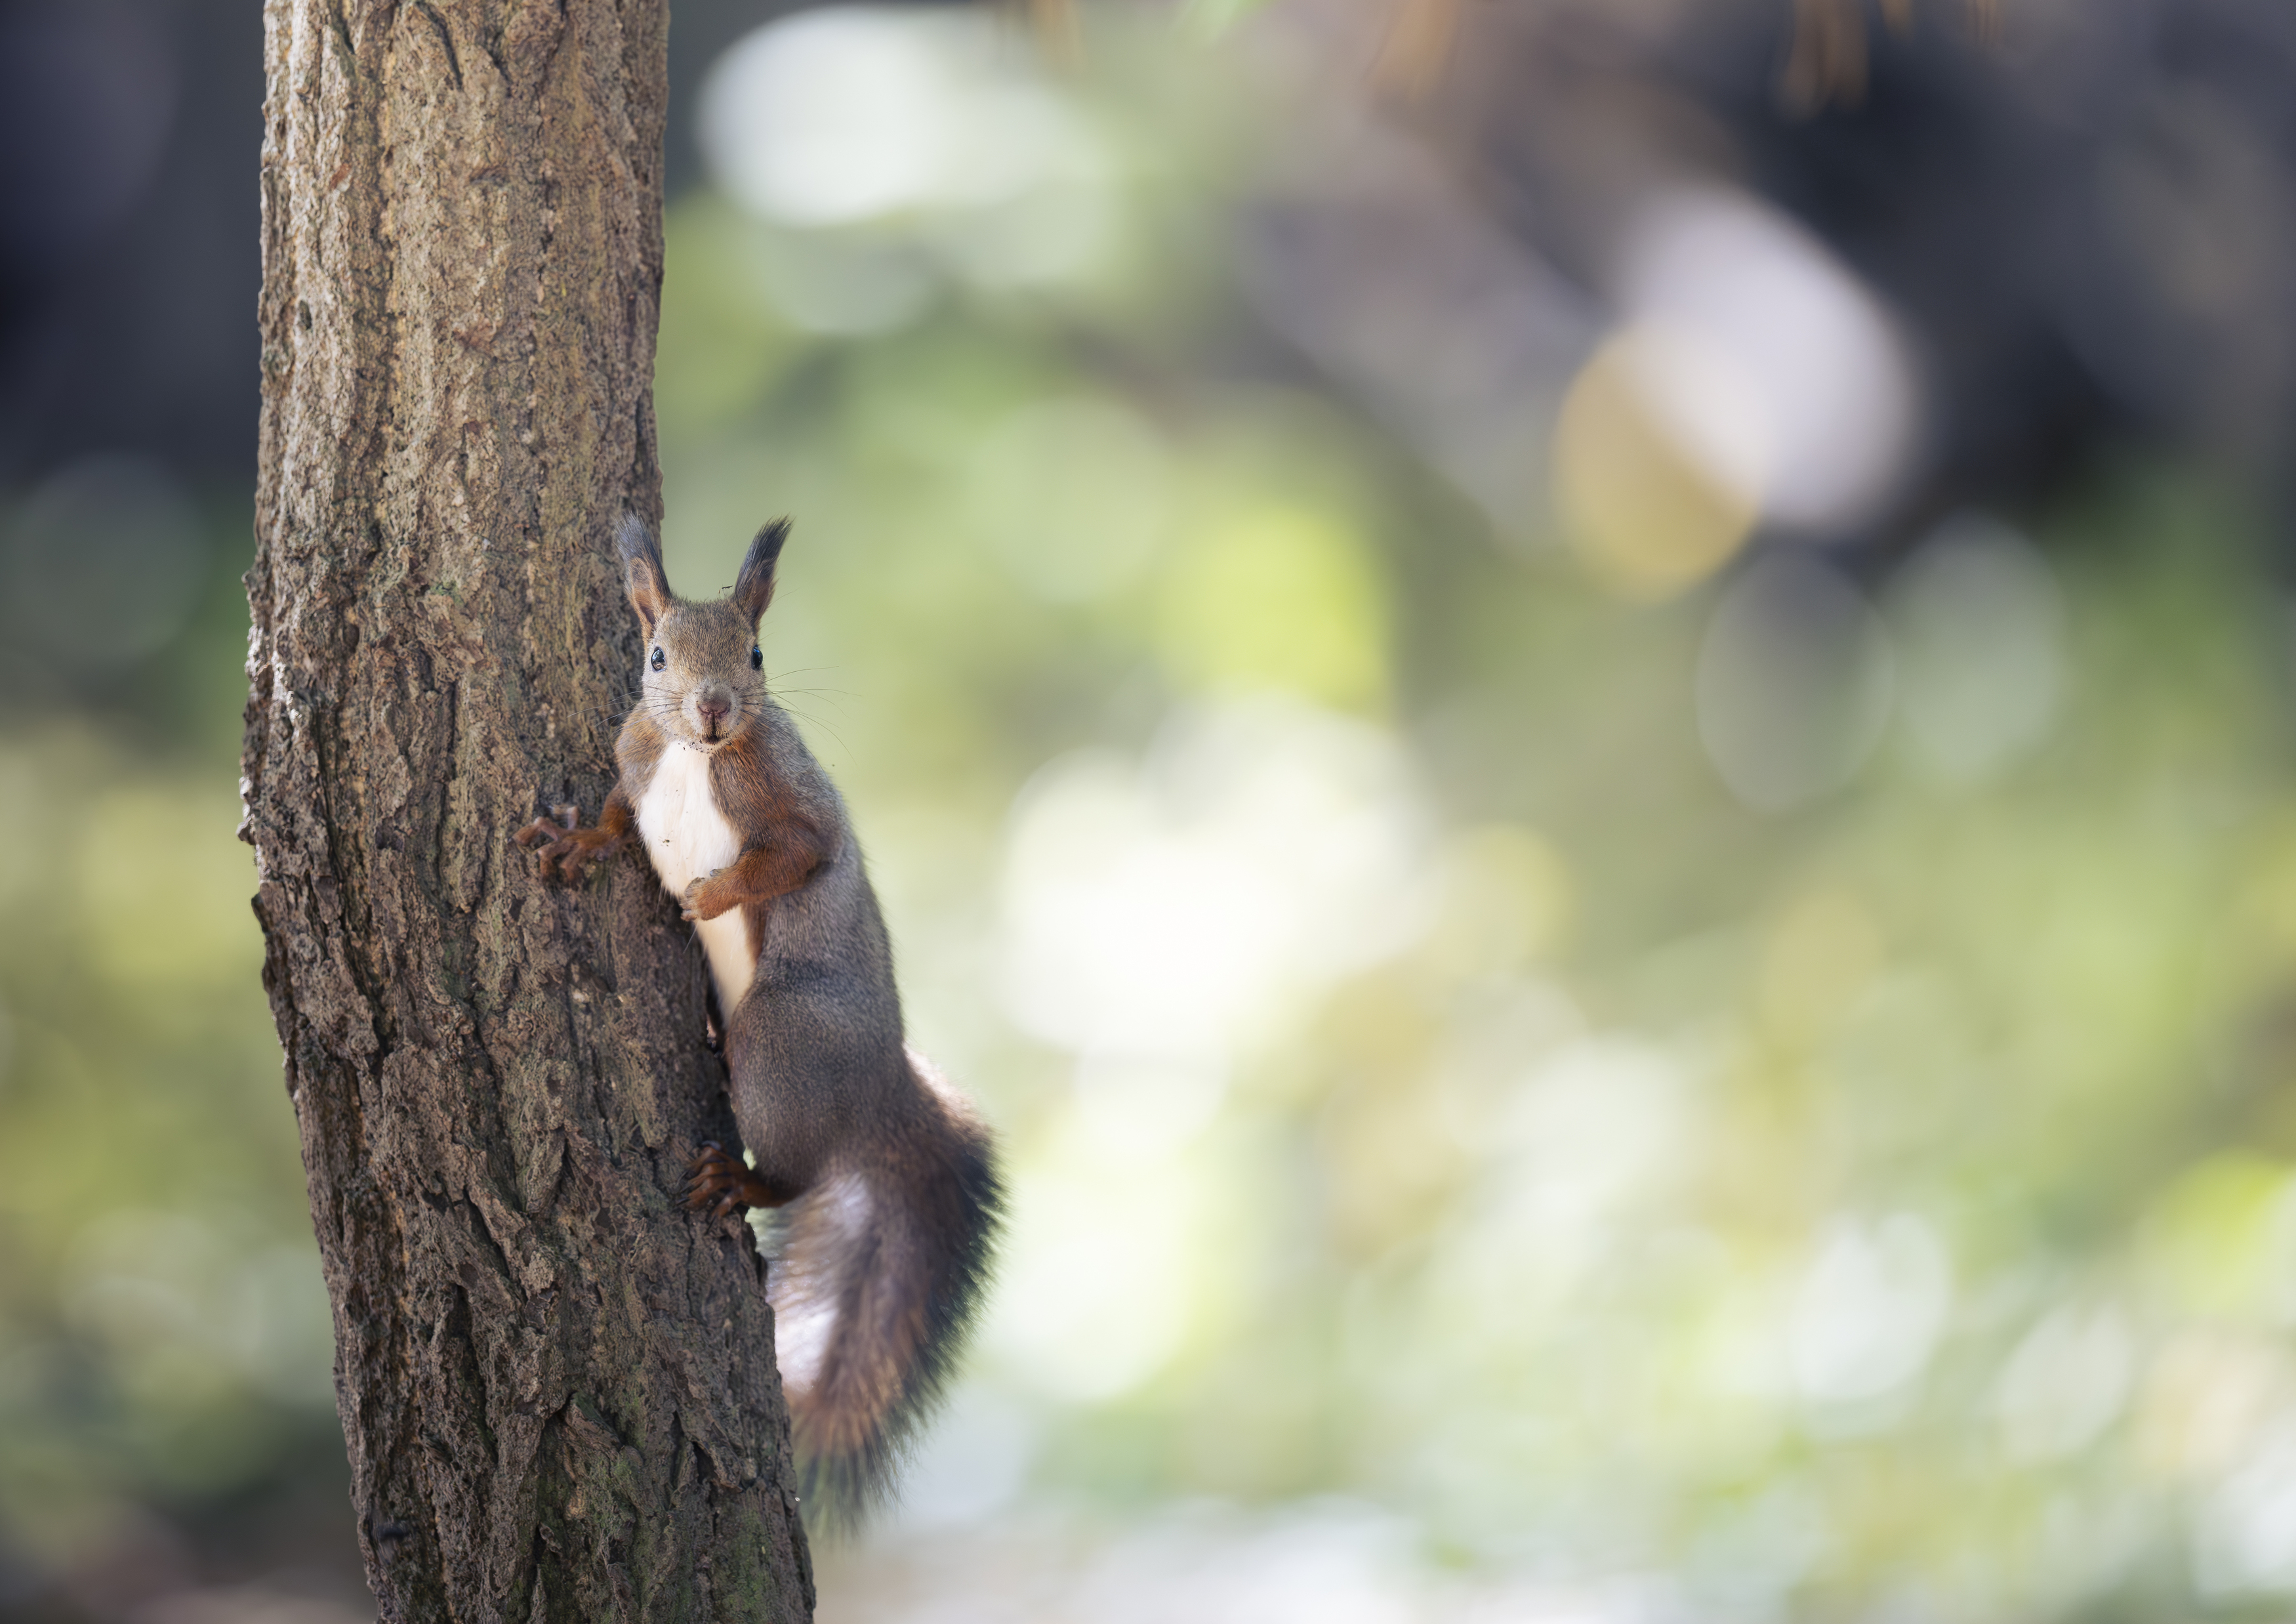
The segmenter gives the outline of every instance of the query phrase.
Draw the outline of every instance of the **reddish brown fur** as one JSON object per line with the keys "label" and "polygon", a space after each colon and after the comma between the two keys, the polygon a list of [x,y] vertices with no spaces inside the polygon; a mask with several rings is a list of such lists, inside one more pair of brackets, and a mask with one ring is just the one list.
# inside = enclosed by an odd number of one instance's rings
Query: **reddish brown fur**
{"label": "reddish brown fur", "polygon": [[[737,831],[758,831],[758,845],[746,848],[734,862],[706,881],[694,891],[684,915],[688,919],[712,919],[736,906],[758,910],[802,884],[832,854],[834,845],[816,817],[802,809],[785,781],[775,774],[759,744],[759,733],[753,731],[720,748],[711,762],[711,787],[719,808]],[[763,943],[763,915],[749,921],[753,947]]]}
{"label": "reddish brown fur", "polygon": [[959,1103],[920,1077],[924,1062],[906,1049],[885,931],[839,794],[768,693],[751,658],[758,617],[771,601],[783,526],[759,532],[727,601],[689,604],[670,593],[652,537],[629,521],[620,536],[627,589],[650,644],[645,693],[616,741],[620,777],[594,829],[565,830],[540,817],[516,837],[563,877],[635,841],[639,809],[670,745],[709,750],[709,797],[739,842],[734,859],[685,887],[685,918],[704,921],[742,908],[756,975],[734,1008],[721,1011],[733,1103],[755,1168],[716,1145],[703,1145],[690,1167],[685,1204],[723,1218],[747,1205],[790,1209],[772,1294],[813,1380],[791,1386],[792,1427],[813,1512],[849,1517],[885,1488],[897,1451],[940,1390],[984,1284],[1002,1198],[988,1133]]}

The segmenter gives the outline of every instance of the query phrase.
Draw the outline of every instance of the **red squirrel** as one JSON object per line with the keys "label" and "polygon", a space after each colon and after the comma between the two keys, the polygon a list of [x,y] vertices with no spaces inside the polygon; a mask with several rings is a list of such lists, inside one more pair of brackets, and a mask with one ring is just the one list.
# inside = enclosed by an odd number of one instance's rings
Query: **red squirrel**
{"label": "red squirrel", "polygon": [[514,837],[564,880],[636,839],[700,936],[715,988],[734,1118],[755,1164],[705,1144],[690,1164],[684,1204],[720,1218],[748,1207],[790,1209],[767,1288],[804,1497],[820,1517],[849,1519],[886,1491],[898,1450],[939,1398],[985,1285],[1003,1199],[989,1135],[966,1103],[906,1040],[886,930],[840,796],[767,689],[757,628],[771,599],[788,521],[771,522],[753,539],[727,600],[690,603],[669,591],[657,541],[640,521],[626,517],[617,537],[627,596],[645,632],[643,692],[617,738],[618,779],[594,828],[570,828],[539,816]]}

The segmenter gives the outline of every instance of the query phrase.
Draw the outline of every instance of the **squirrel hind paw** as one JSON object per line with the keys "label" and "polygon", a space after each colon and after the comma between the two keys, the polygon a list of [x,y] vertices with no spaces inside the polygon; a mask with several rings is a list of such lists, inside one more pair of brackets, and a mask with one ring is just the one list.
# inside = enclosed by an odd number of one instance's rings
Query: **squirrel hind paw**
{"label": "squirrel hind paw", "polygon": [[680,1194],[681,1203],[690,1210],[705,1211],[713,1218],[729,1217],[749,1207],[778,1206],[767,1186],[740,1159],[713,1142],[706,1142],[689,1163]]}

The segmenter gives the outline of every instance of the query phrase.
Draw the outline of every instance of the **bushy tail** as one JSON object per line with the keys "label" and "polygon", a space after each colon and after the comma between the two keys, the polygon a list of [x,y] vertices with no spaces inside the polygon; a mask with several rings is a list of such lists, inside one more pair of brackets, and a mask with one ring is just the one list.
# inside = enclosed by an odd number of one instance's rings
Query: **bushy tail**
{"label": "bushy tail", "polygon": [[801,1501],[816,1527],[849,1526],[885,1496],[905,1446],[939,1398],[986,1286],[1004,1200],[988,1131],[920,1056],[910,1054],[922,1096],[910,1121],[863,1164],[841,1169],[787,1210],[768,1289],[775,1313],[777,1356],[792,1421]]}

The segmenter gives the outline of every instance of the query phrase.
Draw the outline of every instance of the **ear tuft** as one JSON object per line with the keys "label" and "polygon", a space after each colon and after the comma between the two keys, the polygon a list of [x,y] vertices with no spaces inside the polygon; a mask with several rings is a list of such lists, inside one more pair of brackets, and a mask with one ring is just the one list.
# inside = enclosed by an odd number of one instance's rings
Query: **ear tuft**
{"label": "ear tuft", "polygon": [[641,520],[626,513],[617,529],[617,544],[628,601],[640,618],[649,638],[660,619],[674,600],[667,582],[658,541]]}
{"label": "ear tuft", "polygon": [[790,531],[790,521],[784,518],[768,522],[755,537],[745,557],[732,594],[732,601],[747,617],[754,627],[774,596],[777,561]]}

